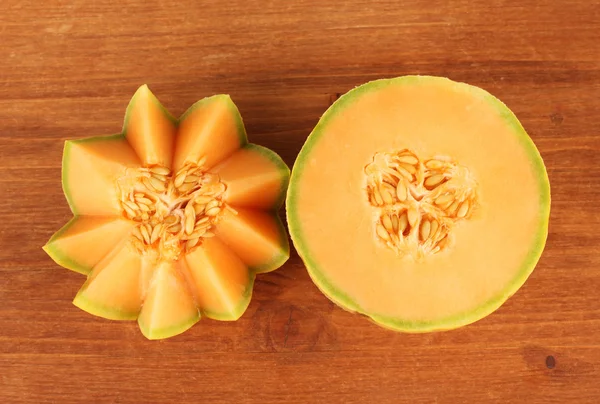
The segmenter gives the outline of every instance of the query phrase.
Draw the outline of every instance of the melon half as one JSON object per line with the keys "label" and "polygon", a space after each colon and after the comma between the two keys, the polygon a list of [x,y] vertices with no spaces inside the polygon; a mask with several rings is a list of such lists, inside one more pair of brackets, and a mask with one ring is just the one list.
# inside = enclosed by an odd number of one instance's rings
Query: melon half
{"label": "melon half", "polygon": [[62,181],[65,196],[75,217],[55,234],[43,248],[57,264],[88,276],[75,298],[73,304],[94,315],[115,320],[137,320],[143,334],[150,339],[168,338],[186,331],[203,316],[220,320],[237,320],[245,311],[250,301],[255,275],[277,269],[290,257],[287,235],[278,215],[289,182],[289,169],[277,154],[263,147],[248,143],[243,123],[237,108],[228,95],[216,95],[197,102],[179,119],[173,118],[146,86],[141,86],[128,105],[122,134],[66,141],[63,154]]}
{"label": "melon half", "polygon": [[546,243],[550,206],[550,186],[544,163],[533,142],[513,113],[499,100],[480,88],[438,77],[422,76],[405,76],[370,82],[352,90],[340,98],[326,111],[301,150],[293,169],[287,199],[287,214],[291,237],[313,280],[322,292],[343,308],[366,315],[382,326],[405,332],[425,332],[456,328],[476,321],[492,313],[522,286],[537,264]]}

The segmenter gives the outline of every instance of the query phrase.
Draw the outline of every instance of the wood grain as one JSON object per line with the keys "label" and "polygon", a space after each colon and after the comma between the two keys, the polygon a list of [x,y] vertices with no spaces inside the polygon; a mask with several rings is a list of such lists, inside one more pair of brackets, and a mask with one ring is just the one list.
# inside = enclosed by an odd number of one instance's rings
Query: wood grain
{"label": "wood grain", "polygon": [[[284,403],[600,403],[600,214],[600,138],[598,134],[600,102],[600,3],[596,1],[451,1],[434,4],[428,1],[232,0],[225,2],[182,0],[143,1],[139,0],[3,0],[0,8],[0,194],[0,402],[5,403]],[[146,342],[133,324],[106,321],[84,314],[70,303],[83,278],[55,265],[39,247],[70,217],[60,186],[61,153],[64,139],[119,132],[125,105],[139,84],[148,83],[175,115],[197,99],[215,93],[230,93],[241,109],[252,139],[279,152],[290,166],[309,132],[334,97],[368,80],[413,73],[442,75],[481,86],[504,100],[517,114],[538,146],[549,168],[553,201],[548,247],[528,283],[496,313],[474,325],[452,332],[421,335],[394,334],[333,306],[313,285],[296,253],[280,271],[259,277],[250,309],[238,323],[203,321],[186,334],[167,341]]]}

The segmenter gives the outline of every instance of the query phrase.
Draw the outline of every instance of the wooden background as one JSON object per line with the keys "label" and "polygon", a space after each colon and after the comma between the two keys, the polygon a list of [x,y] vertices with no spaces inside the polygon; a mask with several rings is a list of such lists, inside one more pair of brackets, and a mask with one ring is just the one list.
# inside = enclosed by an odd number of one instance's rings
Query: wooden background
{"label": "wooden background", "polygon": [[[169,0],[2,0],[0,7],[0,403],[402,403],[600,403],[600,180],[600,3],[596,1],[429,1],[237,0],[223,1]],[[525,286],[496,313],[469,327],[450,332],[424,335],[405,335],[383,330],[361,317],[338,309],[313,287],[296,252],[280,271],[259,277],[251,307],[237,324],[204,320],[184,335],[162,342],[146,342],[134,323],[111,322],[88,316],[70,303],[84,277],[57,267],[40,248],[70,216],[60,185],[61,153],[64,139],[119,132],[126,104],[138,85],[146,82],[176,116],[197,99],[215,93],[230,93],[241,109],[251,139],[276,150],[291,166],[306,136],[335,96],[371,79],[416,73],[442,75],[484,87],[505,101],[516,113],[538,146],[549,169],[553,200],[549,240],[541,262]]]}

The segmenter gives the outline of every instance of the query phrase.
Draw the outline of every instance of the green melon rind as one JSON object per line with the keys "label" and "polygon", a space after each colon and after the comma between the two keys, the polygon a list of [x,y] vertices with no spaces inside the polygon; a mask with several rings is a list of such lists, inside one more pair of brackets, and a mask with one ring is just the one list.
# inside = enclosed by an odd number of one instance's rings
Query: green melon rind
{"label": "green melon rind", "polygon": [[140,318],[137,319],[138,325],[141,332],[148,340],[158,340],[170,338],[183,333],[188,330],[198,322],[201,317],[199,313],[198,315],[182,322],[182,323],[167,327],[151,330],[142,322]]}
{"label": "green melon rind", "polygon": [[229,111],[235,119],[240,148],[244,146],[248,143],[247,135],[241,114],[237,106],[228,94],[219,94],[208,97],[206,97],[192,104],[180,117],[177,124],[179,124],[184,121],[187,117],[189,115],[197,109],[207,104],[221,100],[226,103]]}
{"label": "green melon rind", "polygon": [[92,301],[85,297],[85,289],[82,288],[77,294],[73,300],[75,306],[88,313],[99,317],[111,320],[136,320],[139,314],[139,310],[134,312],[125,312],[103,304],[93,301]]}
{"label": "green melon rind", "polygon": [[[454,82],[447,78],[428,76],[405,76],[396,78],[371,81],[353,89],[338,99],[323,115],[303,146],[296,160],[291,176],[287,199],[287,213],[290,236],[300,256],[306,265],[309,275],[321,292],[335,303],[348,311],[363,314],[379,325],[397,331],[416,333],[438,331],[454,329],[480,320],[496,310],[521,287],[532,273],[542,254],[547,238],[551,199],[549,178],[542,158],[536,146],[512,111],[501,101],[483,89],[463,83]],[[301,176],[303,167],[310,155],[310,151],[319,139],[328,123],[333,118],[355,99],[365,93],[383,88],[390,85],[414,85],[432,81],[443,81],[466,91],[479,95],[496,107],[501,115],[511,127],[529,156],[538,180],[540,199],[539,209],[541,222],[536,235],[535,240],[518,273],[502,292],[483,303],[476,309],[461,313],[445,318],[428,321],[405,320],[368,312],[349,296],[339,289],[328,279],[310,254],[304,240],[302,224],[296,215],[299,192],[296,179]]]}
{"label": "green melon rind", "polygon": [[75,223],[79,216],[74,216],[62,228],[58,230],[42,248],[53,260],[57,264],[68,269],[81,274],[87,275],[91,272],[92,268],[87,267],[75,261],[66,254],[57,248],[53,243],[58,238],[63,234]]}
{"label": "green melon rind", "polygon": [[222,321],[237,321],[244,314],[248,307],[251,301],[255,279],[255,273],[250,269],[249,276],[249,281],[244,292],[242,296],[243,298],[231,312],[225,313],[211,311],[209,310],[201,309],[201,311],[204,316],[213,320]]}

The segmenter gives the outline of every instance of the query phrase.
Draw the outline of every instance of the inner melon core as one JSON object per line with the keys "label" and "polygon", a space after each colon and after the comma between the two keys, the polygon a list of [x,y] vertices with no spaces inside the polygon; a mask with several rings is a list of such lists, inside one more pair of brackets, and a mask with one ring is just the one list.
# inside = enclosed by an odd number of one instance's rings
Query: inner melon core
{"label": "inner melon core", "polygon": [[125,217],[138,223],[132,232],[130,240],[140,253],[148,253],[154,250],[158,255],[157,259],[177,260],[183,252],[190,251],[200,245],[203,238],[214,237],[212,231],[225,209],[234,210],[222,199],[227,187],[217,176],[204,169],[205,158],[195,163],[188,163],[173,174],[169,168],[162,166],[131,169],[122,177],[118,179],[117,184],[122,212]]}
{"label": "inner melon core", "polygon": [[373,231],[375,235],[375,239],[390,248],[400,256],[409,255],[413,258],[419,260],[429,255],[438,253],[452,246],[452,229],[462,221],[469,218],[477,204],[477,184],[469,169],[456,163],[453,159],[447,156],[437,156],[423,160],[414,152],[408,149],[375,153],[372,160],[364,169],[366,184],[366,196],[374,211]]}

